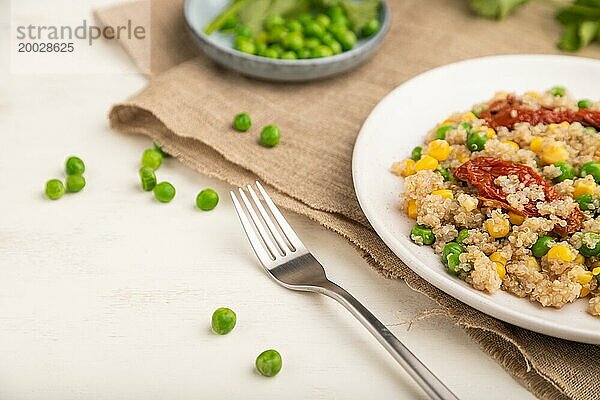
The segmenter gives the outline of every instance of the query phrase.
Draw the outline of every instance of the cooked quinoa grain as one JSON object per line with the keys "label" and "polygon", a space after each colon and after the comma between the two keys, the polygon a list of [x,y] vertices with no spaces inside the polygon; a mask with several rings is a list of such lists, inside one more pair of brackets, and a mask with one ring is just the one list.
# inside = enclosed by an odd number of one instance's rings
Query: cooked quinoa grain
{"label": "cooked quinoa grain", "polygon": [[[502,91],[487,102],[475,104],[476,115],[471,112],[460,112],[451,115],[427,133],[422,157],[431,157],[437,162],[409,158],[395,162],[390,169],[404,179],[404,191],[401,195],[401,206],[418,225],[430,231],[436,239],[430,244],[435,254],[447,256],[450,248],[458,249],[450,265],[446,259],[444,264],[451,274],[465,281],[478,290],[491,293],[503,290],[546,307],[559,308],[580,298],[587,297],[589,314],[600,316],[600,186],[588,171],[590,162],[600,163],[600,135],[595,117],[600,110],[600,102],[589,101],[580,109],[577,102],[568,92],[558,97],[549,90],[543,93],[531,91],[519,96]],[[412,237],[417,244],[424,245],[421,237]]]}

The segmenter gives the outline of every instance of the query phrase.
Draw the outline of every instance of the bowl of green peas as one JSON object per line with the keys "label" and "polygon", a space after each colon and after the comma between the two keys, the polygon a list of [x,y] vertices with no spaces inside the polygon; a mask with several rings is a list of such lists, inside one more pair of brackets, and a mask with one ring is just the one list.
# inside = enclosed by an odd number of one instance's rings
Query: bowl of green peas
{"label": "bowl of green peas", "polygon": [[382,42],[390,24],[390,11],[385,1],[381,0],[231,0],[227,3],[220,0],[185,0],[184,15],[188,29],[194,41],[207,56],[220,64],[250,77],[273,81],[305,81],[325,78],[348,71],[369,59]]}

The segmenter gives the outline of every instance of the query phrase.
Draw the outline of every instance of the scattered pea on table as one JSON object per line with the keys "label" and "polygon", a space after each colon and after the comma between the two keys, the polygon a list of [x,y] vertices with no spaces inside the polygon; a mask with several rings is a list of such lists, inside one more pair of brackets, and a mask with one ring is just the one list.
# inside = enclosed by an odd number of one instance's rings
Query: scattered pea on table
{"label": "scattered pea on table", "polygon": [[61,180],[56,179],[52,179],[46,182],[45,193],[48,198],[52,200],[56,200],[60,198],[65,194],[65,188]]}
{"label": "scattered pea on table", "polygon": [[260,142],[263,146],[268,147],[274,147],[279,143],[280,139],[280,129],[275,125],[269,125],[264,127],[261,133],[260,138]]}
{"label": "scattered pea on table", "polygon": [[66,179],[66,190],[69,192],[74,193],[79,192],[85,187],[86,183],[85,178],[81,175],[68,175]]}
{"label": "scattered pea on table", "polygon": [[245,132],[249,130],[251,128],[252,124],[250,116],[248,113],[244,112],[244,113],[237,114],[234,118],[233,125],[234,129],[241,132]]}
{"label": "scattered pea on table", "polygon": [[159,202],[166,203],[170,202],[176,195],[176,191],[173,185],[168,182],[161,182],[154,187],[154,196]]}
{"label": "scattered pea on table", "polygon": [[85,165],[83,161],[79,158],[75,156],[68,157],[65,163],[65,168],[67,175],[82,175],[85,171]]}
{"label": "scattered pea on table", "polygon": [[140,168],[139,173],[142,188],[144,191],[148,191],[153,190],[157,183],[157,179],[155,174],[155,170],[150,167],[144,166]]}
{"label": "scattered pea on table", "polygon": [[217,205],[219,201],[219,197],[217,192],[214,190],[209,188],[203,190],[197,195],[196,200],[196,204],[198,208],[204,211],[209,211],[214,209]]}
{"label": "scattered pea on table", "polygon": [[142,165],[151,168],[155,170],[159,168],[163,161],[163,156],[160,151],[153,148],[152,149],[148,149],[144,151],[141,161]]}
{"label": "scattered pea on table", "polygon": [[262,375],[266,377],[272,377],[278,374],[282,367],[282,359],[280,353],[275,350],[271,349],[263,352],[258,356],[255,363],[257,371]]}
{"label": "scattered pea on table", "polygon": [[235,326],[237,321],[237,317],[235,313],[230,308],[222,307],[215,310],[212,315],[211,321],[211,325],[212,329],[216,334],[220,335],[224,335],[229,333],[233,330]]}

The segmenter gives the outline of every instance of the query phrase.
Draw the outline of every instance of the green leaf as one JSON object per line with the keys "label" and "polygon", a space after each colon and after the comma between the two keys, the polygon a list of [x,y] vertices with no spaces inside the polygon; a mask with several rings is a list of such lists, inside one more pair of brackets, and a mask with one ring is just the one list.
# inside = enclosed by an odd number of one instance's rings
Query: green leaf
{"label": "green leaf", "polygon": [[241,8],[244,7],[247,0],[236,0],[222,12],[205,28],[204,32],[208,35],[212,34],[215,31],[220,29],[229,18],[238,13]]}
{"label": "green leaf", "polygon": [[600,28],[600,22],[587,21],[580,24],[578,29],[578,33],[581,47],[588,45],[597,35]]}
{"label": "green leaf", "polygon": [[482,16],[487,18],[500,20],[511,14],[516,9],[527,2],[529,0],[470,0],[470,4],[473,11]]}
{"label": "green leaf", "polygon": [[377,18],[378,16],[380,4],[380,0],[364,0],[359,2],[350,0],[341,0],[340,4],[344,9],[348,18],[352,30],[356,33],[360,32],[370,21]]}
{"label": "green leaf", "polygon": [[566,25],[562,35],[558,43],[558,47],[562,50],[567,51],[575,51],[580,49],[581,45],[578,32],[578,25],[573,23]]}

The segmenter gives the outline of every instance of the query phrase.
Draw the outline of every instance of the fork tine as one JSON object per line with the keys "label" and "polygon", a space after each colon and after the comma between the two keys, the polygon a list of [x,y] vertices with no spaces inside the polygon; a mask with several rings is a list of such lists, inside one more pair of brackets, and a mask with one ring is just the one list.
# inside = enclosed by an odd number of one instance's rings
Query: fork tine
{"label": "fork tine", "polygon": [[271,218],[266,211],[261,201],[254,190],[251,185],[247,185],[248,192],[249,192],[252,199],[262,218],[265,222],[270,232],[277,243],[282,253],[280,254],[285,255],[288,251],[288,247],[280,233],[275,226]]}
{"label": "fork tine", "polygon": [[273,242],[266,231],[264,226],[262,222],[256,213],[250,201],[247,197],[245,193],[241,187],[238,190],[241,198],[252,221],[264,243],[271,255],[271,259],[276,259],[278,255],[278,252]]}
{"label": "fork tine", "polygon": [[230,190],[230,195],[236,211],[245,232],[255,253],[261,262],[265,267],[272,262],[274,258],[270,255],[264,247],[261,241],[257,235],[253,228],[252,222],[249,220],[244,211],[234,192]]}
{"label": "fork tine", "polygon": [[294,251],[305,247],[304,245],[272,200],[263,187],[259,181],[256,181],[257,188],[258,188],[267,206],[277,222],[290,243],[294,247]]}

